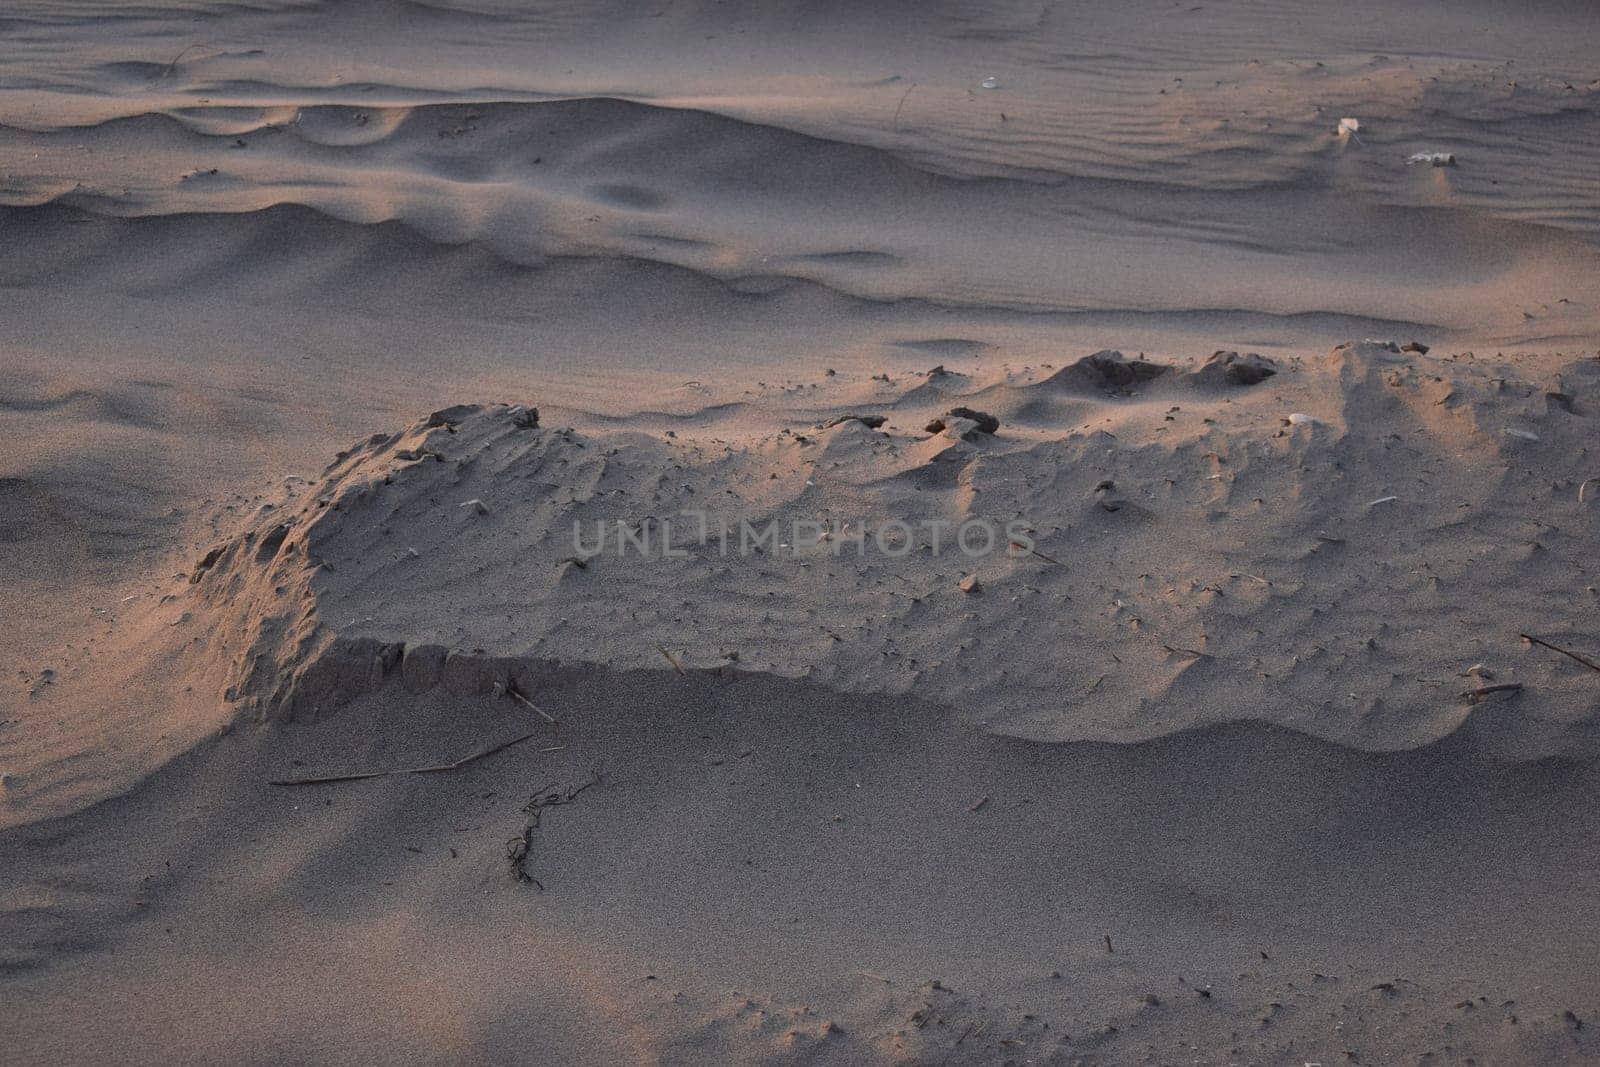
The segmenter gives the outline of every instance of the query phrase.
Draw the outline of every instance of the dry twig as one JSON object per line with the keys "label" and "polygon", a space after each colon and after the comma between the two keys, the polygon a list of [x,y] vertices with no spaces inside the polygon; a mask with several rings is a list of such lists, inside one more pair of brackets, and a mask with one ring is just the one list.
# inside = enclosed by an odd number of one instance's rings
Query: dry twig
{"label": "dry twig", "polygon": [[899,130],[899,117],[907,100],[919,83],[913,82],[907,89],[900,99],[891,122],[891,126],[897,131]]}
{"label": "dry twig", "polygon": [[1465,691],[1460,694],[1461,698],[1473,703],[1477,703],[1488,696],[1494,694],[1504,692],[1508,693],[1519,692],[1523,689],[1522,683],[1501,683],[1477,688]]}
{"label": "dry twig", "polygon": [[678,675],[687,677],[686,672],[676,657],[662,645],[656,645],[657,649],[670,664]]}
{"label": "dry twig", "polygon": [[1519,634],[1522,639],[1562,654],[1588,667],[1596,672],[1600,672],[1600,664],[1577,653],[1526,633]]}
{"label": "dry twig", "polygon": [[537,734],[531,733],[504,742],[450,763],[427,766],[399,768],[383,770],[301,778],[272,780],[269,784],[279,786],[297,786],[363,780],[401,774],[417,774],[436,773],[456,770],[532,738]]}
{"label": "dry twig", "polygon": [[1066,567],[1067,565],[1055,558],[1039,551],[1033,548],[1026,547],[1021,542],[1013,541],[1009,543],[1012,548],[1026,551],[1030,554],[1041,559],[1058,566]]}
{"label": "dry twig", "polygon": [[589,780],[576,786],[569,786],[564,791],[550,786],[542,787],[535,792],[523,810],[528,816],[522,834],[509,840],[506,845],[507,857],[512,876],[520,883],[533,885],[543,892],[544,885],[526,870],[526,863],[532,844],[533,833],[540,827],[543,809],[570,803],[579,795],[600,781],[599,771],[594,771]]}
{"label": "dry twig", "polygon": [[533,703],[530,699],[519,691],[514,684],[506,684],[503,688],[504,694],[521,703],[535,712],[552,725],[559,725],[558,720]]}

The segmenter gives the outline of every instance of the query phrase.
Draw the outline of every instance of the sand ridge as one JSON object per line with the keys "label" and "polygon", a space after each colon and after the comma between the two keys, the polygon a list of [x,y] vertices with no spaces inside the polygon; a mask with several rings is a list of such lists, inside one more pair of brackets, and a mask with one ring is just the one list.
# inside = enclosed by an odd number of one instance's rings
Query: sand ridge
{"label": "sand ridge", "polygon": [[[443,683],[460,696],[485,696],[496,683],[537,694],[542,671],[581,668],[775,674],[853,693],[916,698],[961,708],[997,732],[1058,741],[1139,741],[1220,721],[1259,720],[1365,749],[1419,748],[1469,725],[1515,759],[1586,752],[1597,703],[1582,666],[1520,641],[1525,630],[1590,642],[1582,605],[1596,596],[1586,554],[1594,509],[1577,497],[1593,460],[1594,361],[1518,367],[1414,353],[1370,342],[1344,346],[1248,386],[1226,383],[1218,365],[1186,371],[1103,352],[1053,372],[985,381],[939,368],[918,385],[887,387],[872,408],[889,422],[875,430],[857,418],[730,444],[714,419],[662,438],[624,432],[590,436],[542,424],[526,406],[449,408],[397,434],[376,434],[208,554],[195,574],[198,594],[252,635],[228,694],[254,715],[314,718],[394,677],[415,692]],[[966,422],[930,436],[921,424],[963,404],[998,416],[993,435]],[[1468,697],[1491,682],[1522,688]]]}

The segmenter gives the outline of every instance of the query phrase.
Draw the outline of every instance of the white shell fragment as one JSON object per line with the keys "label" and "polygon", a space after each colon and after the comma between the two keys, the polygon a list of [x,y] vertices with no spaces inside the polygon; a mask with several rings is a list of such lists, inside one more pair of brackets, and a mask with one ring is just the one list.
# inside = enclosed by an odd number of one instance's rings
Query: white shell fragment
{"label": "white shell fragment", "polygon": [[1435,167],[1456,166],[1456,158],[1453,153],[1439,152],[1423,152],[1411,155],[1407,160],[1407,165],[1427,164]]}

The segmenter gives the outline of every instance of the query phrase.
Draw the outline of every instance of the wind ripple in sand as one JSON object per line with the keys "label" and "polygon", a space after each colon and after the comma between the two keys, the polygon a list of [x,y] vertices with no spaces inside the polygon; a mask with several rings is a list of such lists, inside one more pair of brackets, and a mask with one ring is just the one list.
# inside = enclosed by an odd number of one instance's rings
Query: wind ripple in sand
{"label": "wind ripple in sand", "polygon": [[[1015,181],[962,181],[917,170],[882,149],[822,140],[708,114],[607,99],[536,103],[458,104],[394,108],[327,107],[261,111],[258,119],[236,107],[134,117],[56,133],[0,130],[0,143],[28,161],[8,177],[5,201],[26,206],[58,201],[125,217],[251,216],[285,205],[305,205],[339,219],[368,224],[397,220],[440,245],[479,244],[514,265],[574,256],[649,259],[732,281],[755,277],[796,278],[864,299],[1031,312],[1102,310],[1255,311],[1282,317],[1321,312],[1413,323],[1445,323],[1468,336],[1570,338],[1586,336],[1600,311],[1574,296],[1577,278],[1600,270],[1600,253],[1584,238],[1550,229],[1540,210],[1510,212],[1520,221],[1499,221],[1454,198],[1358,196],[1326,184],[1259,190],[1162,189],[1086,177],[1055,187]],[[110,169],[86,166],[85,150],[118,163]],[[1557,214],[1571,215],[1573,200],[1545,200]],[[1166,279],[1158,297],[1148,289],[1152,273]],[[1293,275],[1280,269],[1283,255],[1297,256]],[[1252,293],[1253,307],[1239,307],[1239,292]]]}
{"label": "wind ripple in sand", "polygon": [[[0,1046],[24,1060],[492,1059],[567,1062],[1593,1062],[1597,695],[1593,672],[1521,632],[1594,656],[1595,424],[1597,307],[1595,6],[1219,0],[1172,4],[562,0],[13,0],[0,15],[0,280],[4,301],[0,558],[12,604],[0,736],[0,822],[29,824],[0,833]],[[633,521],[649,532],[684,506],[756,520],[1022,519],[1044,555],[718,553],[570,560],[572,519]],[[285,777],[432,765],[536,728],[550,737],[440,773],[281,789]],[[600,771],[605,783],[527,836],[528,788]],[[1278,360],[1277,376],[1247,387],[1188,357],[1249,342]],[[490,404],[376,436],[457,397],[538,398],[546,424]],[[999,416],[999,435],[923,428],[961,403]],[[507,837],[518,833],[548,890],[507,877]],[[1362,335],[1435,343],[1429,355],[1331,343]],[[321,477],[286,479],[362,434]],[[1406,167],[1413,151],[1454,152],[1456,167]],[[298,721],[237,730],[252,711]]]}
{"label": "wind ripple in sand", "polygon": [[[646,13],[623,5],[429,5],[357,0],[340,4],[195,5],[202,28],[183,37],[152,8],[22,4],[12,16],[19,71],[0,93],[8,107],[6,204],[64,201],[119,215],[247,214],[294,203],[362,224],[396,220],[442,244],[482,243],[513,264],[583,256],[650,259],[720,278],[801,278],[856,297],[1004,311],[1252,311],[1280,317],[1323,313],[1441,326],[1473,341],[1583,343],[1600,329],[1591,293],[1600,223],[1588,176],[1600,170],[1600,90],[1580,43],[1592,20],[1581,13],[1529,12],[1513,28],[1462,17],[1412,40],[1418,28],[1345,17],[1316,3],[1248,5],[1237,20],[1174,10],[1154,19],[1120,11],[1099,14],[1092,35],[1065,10],[1010,11],[998,4],[871,5],[788,26],[789,45],[836,63],[796,69],[786,47],[760,34],[744,39],[748,64],[725,62],[720,6],[688,3]],[[1406,167],[1411,152],[1453,151],[1456,168]],[[107,50],[95,14],[127,27],[125,46]],[[1362,118],[1359,138],[1334,132],[1343,115]],[[322,46],[322,39],[364,42],[354,55]],[[980,70],[992,73],[1000,88],[979,90]]]}

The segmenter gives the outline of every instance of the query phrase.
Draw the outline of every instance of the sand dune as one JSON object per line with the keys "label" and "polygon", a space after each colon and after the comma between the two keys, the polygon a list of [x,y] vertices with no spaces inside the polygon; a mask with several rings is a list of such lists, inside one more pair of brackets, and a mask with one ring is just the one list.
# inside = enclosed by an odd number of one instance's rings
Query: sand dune
{"label": "sand dune", "polygon": [[[591,437],[539,426],[536,408],[450,408],[399,434],[378,434],[343,454],[321,479],[261,504],[254,523],[215,545],[193,576],[201,600],[229,620],[216,631],[234,661],[229,690],[261,717],[316,717],[394,677],[421,692],[443,683],[462,696],[485,696],[496,683],[539,692],[544,671],[567,666],[776,674],[839,690],[948,703],[996,731],[1054,741],[1140,741],[1215,721],[1262,720],[1364,748],[1413,748],[1434,742],[1471,722],[1472,664],[1496,660],[1509,685],[1523,618],[1566,633],[1582,627],[1594,592],[1582,589],[1594,510],[1576,500],[1590,457],[1594,361],[1564,365],[1546,382],[1370,343],[1345,347],[1249,386],[1104,352],[1035,380],[983,383],[941,370],[911,388],[878,383],[835,410],[878,410],[888,425],[826,420],[815,430],[742,439],[743,407],[674,420],[671,438],[627,432]],[[1582,667],[1529,645],[1515,715],[1483,714],[1496,741],[1531,759],[1584,751],[1600,701]],[[1002,433],[923,430],[928,419],[965,406],[998,412]],[[1574,614],[1553,618],[1549,604],[1567,601]]]}
{"label": "sand dune", "polygon": [[1201,4],[411,0],[17,0],[0,13],[0,622],[0,1039],[16,1061],[982,1063],[1585,1063],[1600,1059],[1593,885],[1600,687],[1594,548],[1600,515],[1600,87],[1593,6],[1214,0]]}
{"label": "sand dune", "polygon": [[[1581,338],[1594,328],[1594,308],[1571,281],[1596,270],[1590,223],[1555,190],[1536,194],[1537,203],[1478,205],[1433,168],[1407,169],[1401,153],[1356,161],[1350,152],[1385,153],[1376,145],[1339,144],[1326,121],[1313,159],[1283,181],[1209,181],[1196,165],[1210,147],[1191,135],[1177,182],[1138,182],[1091,172],[1041,181],[1019,177],[957,178],[929,172],[885,148],[817,138],[695,110],[599,99],[377,107],[187,108],[177,115],[149,114],[47,132],[12,130],[6,140],[29,168],[9,177],[11,204],[64,204],[98,215],[171,220],[142,228],[133,252],[194,239],[164,236],[183,219],[302,205],[344,222],[396,224],[434,244],[479,246],[510,267],[538,267],[560,258],[610,256],[671,264],[733,284],[803,281],[873,302],[914,300],[951,308],[1061,313],[1092,308],[1172,312],[1250,311],[1285,317],[1325,313],[1375,317],[1470,339],[1536,336],[1553,341]],[[276,264],[310,276],[263,221],[275,264],[256,264],[256,250],[231,244],[223,253],[271,279]],[[1432,188],[1382,189],[1346,180],[1347,163]],[[1579,191],[1596,161],[1578,161],[1567,178]],[[116,161],[112,173],[97,176],[85,156]],[[1168,281],[1154,298],[1147,281],[1159,269]],[[1285,276],[1280,257],[1293,254],[1298,272]],[[1564,163],[1541,172],[1559,180]]]}

